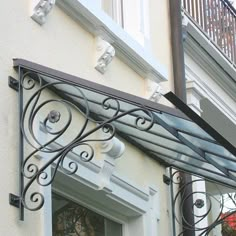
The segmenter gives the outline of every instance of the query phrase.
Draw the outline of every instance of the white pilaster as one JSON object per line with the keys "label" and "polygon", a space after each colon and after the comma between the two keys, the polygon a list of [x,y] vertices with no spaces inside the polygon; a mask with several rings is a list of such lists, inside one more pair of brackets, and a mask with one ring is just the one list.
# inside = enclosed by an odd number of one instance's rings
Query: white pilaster
{"label": "white pilaster", "polygon": [[201,116],[202,111],[200,107],[200,102],[202,98],[203,100],[203,95],[200,91],[196,82],[191,80],[187,80],[186,82],[187,98],[187,103],[190,108],[200,116]]}
{"label": "white pilaster", "polygon": [[[195,222],[201,221],[195,225],[196,229],[203,229],[208,226],[208,221],[207,216],[200,221],[201,217],[202,216],[207,213],[208,208],[207,204],[206,191],[206,186],[205,181],[198,177],[194,176],[193,175],[191,180],[196,181],[192,186],[194,195],[193,193],[193,197],[194,209],[193,207],[195,218]],[[191,80],[187,80],[186,82],[187,96],[187,103],[190,108],[196,113],[200,116],[203,111],[201,110],[200,103],[201,99],[203,99],[203,94],[202,94],[200,89],[195,81]],[[201,235],[202,231],[196,231],[195,234],[196,236]]]}

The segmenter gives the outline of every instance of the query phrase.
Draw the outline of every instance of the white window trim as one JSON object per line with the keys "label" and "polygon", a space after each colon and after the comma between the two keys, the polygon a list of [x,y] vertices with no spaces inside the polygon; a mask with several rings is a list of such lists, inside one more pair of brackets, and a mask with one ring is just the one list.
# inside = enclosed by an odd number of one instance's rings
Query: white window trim
{"label": "white window trim", "polygon": [[120,25],[123,29],[124,27],[124,15],[122,7],[122,5],[121,5],[123,0],[112,0],[112,17],[118,25]]}
{"label": "white window trim", "polygon": [[[67,180],[72,179],[78,183],[93,189],[99,190],[100,186],[99,175],[103,165],[103,161],[94,159],[88,162],[79,161],[80,159],[76,153],[70,153],[64,161],[65,168],[68,166],[70,161],[76,159],[79,165],[77,172],[73,175],[69,176],[59,171],[57,175],[61,175],[63,177],[54,180],[54,186],[50,185],[45,187],[39,187],[45,197],[45,202],[41,214],[43,220],[44,236],[52,236],[52,210],[52,191],[78,203],[110,219],[122,224],[122,236],[130,236],[137,235],[137,232],[140,232],[142,236],[156,236],[158,224],[160,217],[160,209],[159,194],[155,187],[151,186],[147,189],[140,188],[125,178],[120,176],[116,173],[112,173],[110,184],[100,191],[105,196],[109,198],[116,203],[127,209],[128,213],[118,212],[105,210],[92,202],[86,195],[76,193],[77,186],[68,186]],[[42,122],[39,122],[40,129],[38,133],[39,140],[47,140],[48,136],[44,129],[42,127]],[[44,156],[37,156],[38,159],[43,162],[48,154],[44,154]],[[55,169],[56,163],[51,165],[51,169]],[[49,176],[51,171],[50,169],[47,172]],[[56,144],[57,148],[60,144]]]}
{"label": "white window trim", "polygon": [[119,58],[127,64],[135,71],[141,76],[145,78],[151,78],[155,81],[159,83],[160,82],[167,81],[168,74],[167,72],[167,68],[160,64],[153,56],[150,51],[144,48],[126,32],[118,25],[104,12],[100,9],[94,4],[94,0],[57,0],[56,4],[65,11],[72,17],[85,27],[85,29],[92,33],[93,35],[102,37],[107,41],[112,44],[116,51]]}
{"label": "white window trim", "polygon": [[[127,1],[123,0],[123,10],[118,4],[116,4],[117,10],[118,11],[120,11],[120,15],[123,15],[123,26],[124,30],[134,38],[137,42],[145,48],[143,49],[149,49],[150,47],[150,42],[149,21],[149,0],[139,0]],[[134,4],[138,4],[136,6],[138,9],[139,13],[135,14],[134,18],[137,23],[137,25],[130,25],[130,19],[131,21],[130,14],[130,6]],[[112,0],[116,2],[117,2],[117,0]],[[118,1],[122,1],[122,0],[118,0]],[[121,14],[122,9],[123,11]]]}

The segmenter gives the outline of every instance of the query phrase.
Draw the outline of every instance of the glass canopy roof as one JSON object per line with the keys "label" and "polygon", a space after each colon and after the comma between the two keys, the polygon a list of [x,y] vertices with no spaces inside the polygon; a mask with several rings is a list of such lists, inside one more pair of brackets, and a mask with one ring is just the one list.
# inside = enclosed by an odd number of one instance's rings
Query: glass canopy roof
{"label": "glass canopy roof", "polygon": [[107,124],[112,126],[109,129],[115,130],[115,134],[123,138],[149,156],[167,167],[172,166],[213,180],[227,183],[236,187],[236,148],[171,92],[164,96],[177,108],[172,108],[104,86],[36,64],[20,59],[15,59],[14,64],[15,68],[21,68],[23,72],[38,82],[42,80],[40,91],[42,91],[46,88],[51,91],[72,107],[77,107],[79,112],[83,113],[86,118],[98,124]]}

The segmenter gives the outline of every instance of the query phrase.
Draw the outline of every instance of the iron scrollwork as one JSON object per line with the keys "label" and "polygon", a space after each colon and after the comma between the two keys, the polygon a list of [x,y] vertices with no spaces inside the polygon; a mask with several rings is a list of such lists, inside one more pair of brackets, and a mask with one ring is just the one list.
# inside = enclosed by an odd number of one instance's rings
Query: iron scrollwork
{"label": "iron scrollwork", "polygon": [[[231,218],[236,219],[236,194],[233,189],[231,189],[227,186],[220,185],[208,180],[197,177],[193,175],[191,177],[191,181],[187,182],[182,178],[182,171],[171,169],[171,181],[173,224],[174,235],[178,236],[187,235],[186,232],[194,232],[195,235],[202,236],[212,235],[214,230],[214,235],[235,235],[231,233],[236,231],[236,224],[232,222]],[[192,201],[192,207],[188,210],[194,219],[194,223],[190,222],[183,214],[183,206],[190,198]],[[192,192],[188,192],[185,195],[187,188],[192,185]]]}
{"label": "iron scrollwork", "polygon": [[[116,133],[116,128],[113,122],[126,116],[132,116],[135,127],[141,131],[150,130],[154,122],[152,113],[142,106],[133,108],[129,110],[125,110],[121,108],[120,101],[114,97],[103,95],[103,100],[99,105],[102,112],[103,116],[96,115],[94,110],[90,108],[90,102],[84,91],[92,92],[90,91],[81,89],[77,84],[63,81],[33,72],[24,70],[24,72],[20,77],[19,88],[21,104],[22,108],[20,118],[21,139],[24,146],[22,154],[22,159],[21,176],[23,180],[23,185],[20,197],[20,203],[22,207],[32,211],[36,211],[43,207],[45,201],[43,192],[32,186],[36,185],[43,187],[52,184],[58,170],[62,171],[68,175],[75,174],[79,167],[78,160],[70,159],[65,167],[65,160],[69,154],[77,150],[77,155],[80,159],[80,161],[87,162],[91,161],[95,154],[94,146],[94,142],[108,141],[114,137]],[[107,134],[101,138],[95,138],[96,132],[102,132]],[[40,138],[40,128],[47,137],[47,140]],[[68,135],[69,130],[72,130],[73,135]],[[56,167],[51,171],[52,164]],[[38,161],[37,156],[43,157]],[[60,142],[60,145],[54,145]]]}

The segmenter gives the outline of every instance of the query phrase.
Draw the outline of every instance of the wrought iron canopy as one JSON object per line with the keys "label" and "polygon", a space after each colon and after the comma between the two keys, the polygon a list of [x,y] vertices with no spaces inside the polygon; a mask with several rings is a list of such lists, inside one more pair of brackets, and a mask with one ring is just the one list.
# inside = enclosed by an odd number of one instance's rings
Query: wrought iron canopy
{"label": "wrought iron canopy", "polygon": [[[20,132],[21,188],[19,197],[12,200],[18,201],[20,207],[35,211],[42,207],[44,200],[42,193],[36,191],[29,193],[31,187],[35,182],[42,186],[51,184],[58,169],[70,174],[76,173],[78,166],[76,160],[71,161],[68,167],[64,167],[64,160],[69,153],[79,148],[79,155],[82,161],[90,161],[95,154],[93,143],[110,139],[115,135],[119,135],[152,158],[166,166],[172,166],[205,177],[222,182],[226,182],[230,185],[236,186],[236,148],[172,93],[168,93],[164,96],[178,108],[172,108],[95,83],[21,59],[14,59],[14,66],[18,71],[19,75],[18,86],[16,81],[10,79],[10,86],[19,90]],[[37,132],[40,128],[36,123],[41,121],[41,129],[48,134],[48,140],[39,140]],[[56,166],[54,172],[50,177],[46,171],[53,162]],[[42,163],[34,162],[35,156],[46,156]],[[95,135],[100,129],[106,134],[102,140]],[[29,205],[26,201],[36,204],[36,206]]]}

